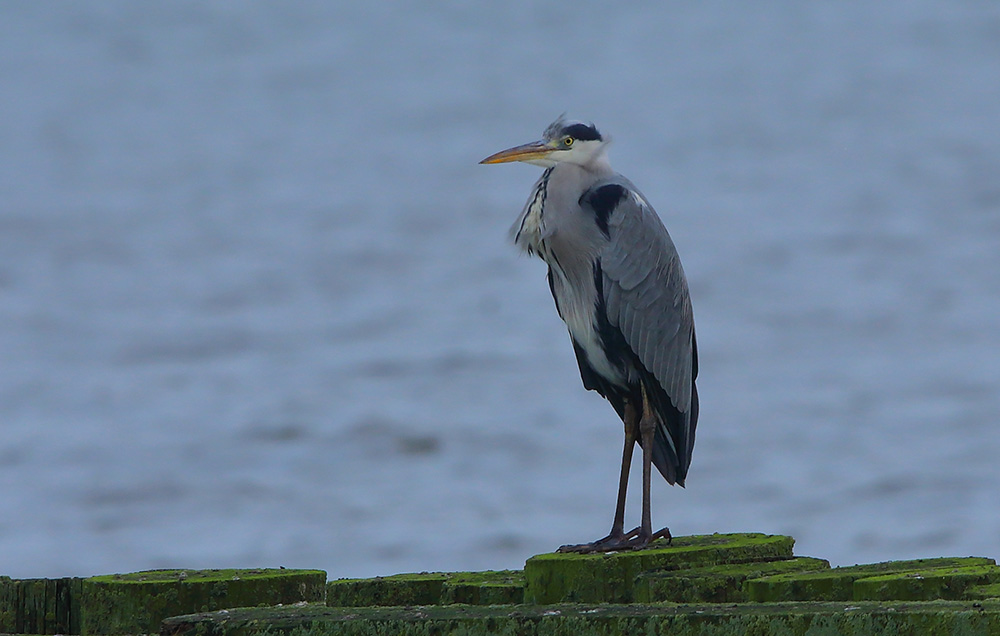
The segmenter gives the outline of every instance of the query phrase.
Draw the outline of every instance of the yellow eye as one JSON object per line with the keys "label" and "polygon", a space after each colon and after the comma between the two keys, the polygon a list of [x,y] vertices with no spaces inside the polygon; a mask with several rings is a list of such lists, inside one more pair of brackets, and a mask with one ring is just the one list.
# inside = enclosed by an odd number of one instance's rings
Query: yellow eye
{"label": "yellow eye", "polygon": [[563,140],[563,146],[568,147],[572,146],[575,140],[572,136],[566,136]]}

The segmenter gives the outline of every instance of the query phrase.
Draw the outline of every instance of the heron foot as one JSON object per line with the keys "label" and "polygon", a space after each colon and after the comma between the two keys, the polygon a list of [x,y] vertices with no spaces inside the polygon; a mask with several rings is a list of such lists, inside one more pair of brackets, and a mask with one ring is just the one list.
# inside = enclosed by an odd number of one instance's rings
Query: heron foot
{"label": "heron foot", "polygon": [[613,532],[607,536],[591,543],[564,545],[556,550],[560,553],[579,553],[583,554],[631,550],[640,550],[646,548],[656,539],[665,538],[668,545],[672,542],[672,535],[667,527],[644,537],[640,526],[626,533],[620,532]]}

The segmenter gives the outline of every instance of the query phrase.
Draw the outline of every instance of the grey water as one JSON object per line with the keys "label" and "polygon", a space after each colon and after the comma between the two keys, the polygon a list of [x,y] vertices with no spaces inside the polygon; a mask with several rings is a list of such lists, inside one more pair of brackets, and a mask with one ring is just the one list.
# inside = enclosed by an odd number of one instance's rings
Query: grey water
{"label": "grey water", "polygon": [[687,489],[654,483],[653,520],[679,534],[755,531],[792,534],[799,552],[844,564],[902,558],[1000,553],[1000,4],[980,1],[792,2],[347,3],[320,1],[40,2],[13,0],[0,4],[0,576],[78,576],[164,567],[315,567],[337,577],[431,570],[518,568],[533,554],[602,536],[612,521],[622,427],[601,397],[583,390],[565,329],[554,312],[541,262],[518,256],[506,236],[539,170],[525,165],[477,166],[486,154],[534,139],[561,112],[594,122],[613,139],[611,162],[640,187],[669,227],[690,279],[700,346],[702,412]]}

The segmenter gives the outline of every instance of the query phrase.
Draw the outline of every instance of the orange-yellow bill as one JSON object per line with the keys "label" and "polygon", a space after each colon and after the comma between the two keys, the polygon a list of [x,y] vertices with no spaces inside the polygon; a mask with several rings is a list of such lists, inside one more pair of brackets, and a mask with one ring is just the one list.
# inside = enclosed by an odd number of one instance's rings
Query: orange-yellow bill
{"label": "orange-yellow bill", "polygon": [[555,150],[551,145],[543,141],[536,141],[501,151],[490,156],[480,162],[482,164],[492,164],[517,161],[524,161],[543,158]]}

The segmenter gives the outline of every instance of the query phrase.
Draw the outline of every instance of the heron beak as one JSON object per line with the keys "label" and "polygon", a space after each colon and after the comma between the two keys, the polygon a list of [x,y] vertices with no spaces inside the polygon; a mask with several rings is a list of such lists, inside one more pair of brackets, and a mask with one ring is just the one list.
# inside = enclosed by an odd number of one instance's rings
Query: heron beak
{"label": "heron beak", "polygon": [[517,161],[527,161],[543,159],[556,150],[550,144],[544,141],[537,141],[517,146],[494,154],[482,160],[479,164],[493,164]]}

